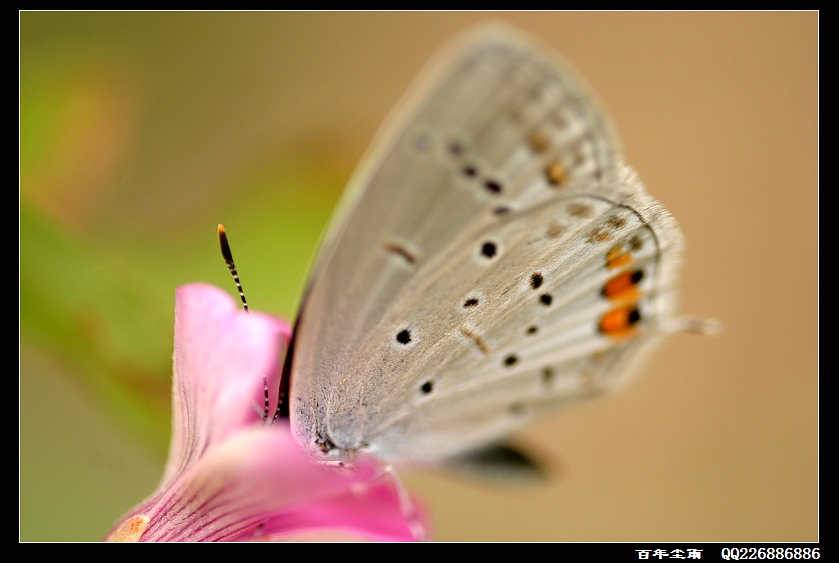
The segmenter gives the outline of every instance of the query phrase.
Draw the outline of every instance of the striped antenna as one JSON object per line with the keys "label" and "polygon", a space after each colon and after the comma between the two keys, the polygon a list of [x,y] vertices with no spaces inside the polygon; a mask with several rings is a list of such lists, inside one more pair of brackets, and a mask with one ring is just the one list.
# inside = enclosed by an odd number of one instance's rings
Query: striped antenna
{"label": "striped antenna", "polygon": [[239,292],[241,300],[243,304],[245,312],[248,312],[248,307],[241,283],[240,282],[235,266],[231,251],[223,225],[219,224],[218,229],[219,240],[222,254],[229,269],[233,277]]}

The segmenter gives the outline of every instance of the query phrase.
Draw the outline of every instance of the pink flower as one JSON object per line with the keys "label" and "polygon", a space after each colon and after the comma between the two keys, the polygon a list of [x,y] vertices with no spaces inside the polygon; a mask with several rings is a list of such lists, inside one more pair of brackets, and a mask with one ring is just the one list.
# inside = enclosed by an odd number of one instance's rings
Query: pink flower
{"label": "pink flower", "polygon": [[[165,473],[157,491],[117,522],[105,538],[111,541],[208,541],[309,539],[412,540],[417,522],[409,522],[392,478],[378,476],[381,471],[372,463],[348,467],[332,467],[316,463],[293,442],[287,423],[265,423],[265,384],[275,394],[283,348],[289,342],[289,325],[265,314],[240,312],[233,300],[217,288],[196,284],[179,288],[176,294],[173,400],[173,433]],[[273,397],[267,410],[269,420],[277,403]]]}

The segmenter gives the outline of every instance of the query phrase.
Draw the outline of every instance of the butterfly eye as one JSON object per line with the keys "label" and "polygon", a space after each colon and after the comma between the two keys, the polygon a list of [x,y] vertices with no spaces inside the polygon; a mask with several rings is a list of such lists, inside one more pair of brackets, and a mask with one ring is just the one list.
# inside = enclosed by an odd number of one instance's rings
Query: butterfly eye
{"label": "butterfly eye", "polygon": [[430,394],[433,389],[433,383],[430,381],[426,381],[420,388],[421,392],[424,394]]}

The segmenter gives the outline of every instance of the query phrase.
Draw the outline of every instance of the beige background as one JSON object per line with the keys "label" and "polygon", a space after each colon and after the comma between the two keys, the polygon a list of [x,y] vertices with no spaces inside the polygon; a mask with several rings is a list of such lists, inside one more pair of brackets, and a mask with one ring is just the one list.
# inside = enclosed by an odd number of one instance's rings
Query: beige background
{"label": "beige background", "polygon": [[[258,148],[265,152],[293,151],[301,143],[321,143],[329,159],[350,163],[358,159],[381,121],[427,58],[451,35],[475,22],[498,17],[536,35],[562,52],[597,92],[618,126],[629,162],[680,222],[688,242],[683,283],[683,311],[720,320],[724,330],[716,337],[680,335],[668,339],[627,392],[550,417],[527,429],[520,438],[555,461],[558,477],[543,488],[499,489],[442,475],[410,474],[406,481],[427,503],[438,540],[664,541],[818,541],[818,13],[503,13],[325,13],[74,15],[22,14],[22,48],[57,50],[82,44],[124,56],[124,43],[138,36],[154,38],[130,56],[146,65],[141,94],[157,105],[154,119],[145,118],[129,163],[132,176],[121,192],[100,194],[95,208],[84,207],[98,225],[121,225],[142,235],[138,225],[164,226],[188,216],[198,194],[224,190],[224,177],[236,168],[224,165]],[[21,538],[97,540],[118,515],[153,489],[164,460],[99,411],[80,386],[49,376],[56,369],[50,359],[24,351],[21,367]],[[90,507],[106,496],[114,505]],[[161,101],[176,84],[183,88]]]}

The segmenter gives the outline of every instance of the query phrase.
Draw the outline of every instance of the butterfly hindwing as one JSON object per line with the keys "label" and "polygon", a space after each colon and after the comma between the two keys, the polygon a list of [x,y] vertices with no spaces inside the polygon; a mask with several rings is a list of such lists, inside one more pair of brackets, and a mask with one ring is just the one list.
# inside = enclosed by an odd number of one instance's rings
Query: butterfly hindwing
{"label": "butterfly hindwing", "polygon": [[447,54],[399,110],[352,181],[341,214],[331,227],[315,266],[294,333],[290,413],[295,436],[314,450],[339,455],[365,450],[386,460],[432,461],[462,454],[503,437],[543,410],[612,388],[626,372],[625,365],[651,340],[660,321],[672,315],[673,282],[682,238],[672,218],[620,161],[618,142],[590,94],[569,71],[514,35],[492,31]]}

